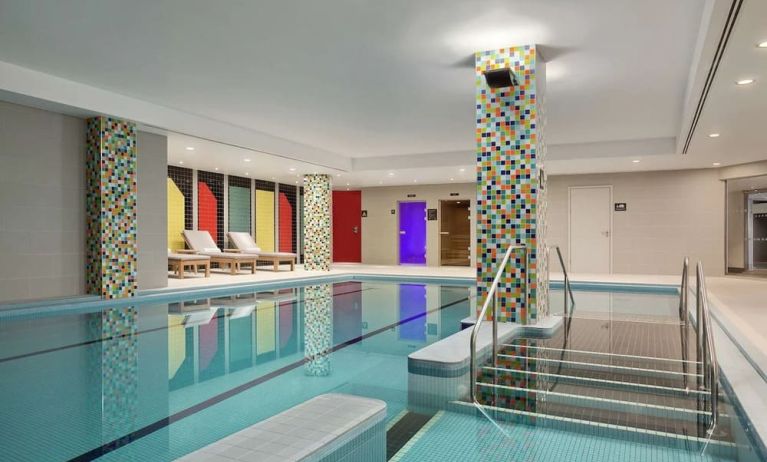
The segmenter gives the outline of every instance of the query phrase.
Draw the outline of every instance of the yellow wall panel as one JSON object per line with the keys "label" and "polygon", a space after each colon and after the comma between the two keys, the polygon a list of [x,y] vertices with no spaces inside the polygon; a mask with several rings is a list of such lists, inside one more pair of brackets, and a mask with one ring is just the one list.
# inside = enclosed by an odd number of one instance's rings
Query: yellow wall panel
{"label": "yellow wall panel", "polygon": [[275,350],[276,342],[276,323],[275,302],[271,301],[258,301],[256,311],[256,340],[257,354],[261,354],[271,352]]}
{"label": "yellow wall panel", "polygon": [[256,242],[261,249],[267,252],[273,252],[275,248],[275,209],[274,192],[268,191],[257,190],[256,195],[255,214],[256,234],[255,238]]}
{"label": "yellow wall panel", "polygon": [[185,203],[183,194],[176,185],[171,178],[167,178],[167,198],[168,204],[167,208],[168,226],[168,247],[172,250],[184,249],[185,246],[182,235],[185,225]]}
{"label": "yellow wall panel", "polygon": [[183,324],[184,316],[170,315],[168,318],[168,375],[169,379],[173,378],[185,360],[186,350],[186,333]]}

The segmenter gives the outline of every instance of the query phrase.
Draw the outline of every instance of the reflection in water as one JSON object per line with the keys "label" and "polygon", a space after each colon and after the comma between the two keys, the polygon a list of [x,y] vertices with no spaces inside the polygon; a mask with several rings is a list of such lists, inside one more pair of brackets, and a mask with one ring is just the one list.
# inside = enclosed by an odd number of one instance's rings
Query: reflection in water
{"label": "reflection in water", "polygon": [[305,367],[306,376],[329,376],[331,371],[330,356],[332,345],[333,328],[332,315],[332,287],[328,285],[314,285],[305,287],[305,309],[305,356],[307,360]]}
{"label": "reflection in water", "polygon": [[95,357],[90,363],[93,369],[91,377],[95,384],[101,391],[100,396],[95,394],[93,396],[100,399],[101,417],[101,436],[103,441],[110,441],[121,436],[134,427],[138,412],[138,313],[135,307],[107,309],[90,317],[94,337],[104,339],[97,348],[93,348],[90,353]]}

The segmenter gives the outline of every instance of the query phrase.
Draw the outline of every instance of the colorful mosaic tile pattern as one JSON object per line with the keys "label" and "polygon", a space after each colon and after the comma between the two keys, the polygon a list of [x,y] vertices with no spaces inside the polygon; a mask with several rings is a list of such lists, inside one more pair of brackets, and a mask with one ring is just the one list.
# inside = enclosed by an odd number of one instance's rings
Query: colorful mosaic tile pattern
{"label": "colorful mosaic tile pattern", "polygon": [[[524,269],[524,256],[521,251],[513,258],[499,286],[499,320],[523,323],[535,323],[538,318],[547,314],[547,297],[548,271],[546,247],[543,241],[545,208],[543,162],[545,155],[545,146],[542,140],[543,124],[543,90],[545,68],[534,46],[521,46],[475,53],[476,76],[477,206],[477,266],[478,300],[483,300],[491,285],[506,250],[513,244],[525,244],[528,254],[528,267]],[[493,89],[488,87],[483,76],[484,71],[499,68],[512,68],[519,84],[510,88]],[[525,306],[525,289],[529,292],[529,306]]]}
{"label": "colorful mosaic tile pattern", "polygon": [[305,270],[329,271],[331,260],[331,189],[330,176],[322,174],[305,175],[304,182],[305,193],[304,200],[303,221],[305,228]]}
{"label": "colorful mosaic tile pattern", "polygon": [[332,286],[328,284],[308,286],[304,289],[305,335],[305,354],[306,358],[305,373],[310,376],[328,376],[331,372],[330,355],[332,351],[333,325],[333,319]]}
{"label": "colorful mosaic tile pattern", "polygon": [[87,150],[86,169],[87,185],[86,204],[87,226],[86,267],[86,289],[88,293],[107,298],[118,298],[132,296],[136,289],[136,202],[137,198],[136,169],[136,127],[134,123],[107,117],[96,117],[87,120]]}

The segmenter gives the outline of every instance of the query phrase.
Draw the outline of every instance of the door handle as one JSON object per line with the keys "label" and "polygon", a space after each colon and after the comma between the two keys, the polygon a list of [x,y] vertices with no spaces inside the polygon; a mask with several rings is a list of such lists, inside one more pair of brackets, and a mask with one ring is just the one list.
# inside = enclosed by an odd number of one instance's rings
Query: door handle
{"label": "door handle", "polygon": [[358,234],[358,230],[359,231],[357,226],[354,226],[353,229],[352,228],[354,234]]}
{"label": "door handle", "polygon": [[443,235],[449,235],[450,233],[446,231],[441,231],[440,234]]}
{"label": "door handle", "polygon": [[399,233],[400,235],[404,235],[407,233],[403,230],[400,230]]}

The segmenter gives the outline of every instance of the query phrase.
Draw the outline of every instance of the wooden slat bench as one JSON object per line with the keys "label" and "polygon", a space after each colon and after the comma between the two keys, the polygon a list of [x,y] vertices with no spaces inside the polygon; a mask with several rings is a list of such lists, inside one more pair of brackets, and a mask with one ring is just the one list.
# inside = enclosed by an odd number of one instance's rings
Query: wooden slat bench
{"label": "wooden slat bench", "polygon": [[191,267],[196,274],[199,268],[205,268],[205,277],[210,277],[210,265],[211,259],[207,256],[191,254],[177,253],[172,253],[168,255],[168,265],[171,270],[174,271],[179,279],[183,279],[185,276],[185,267]]}

